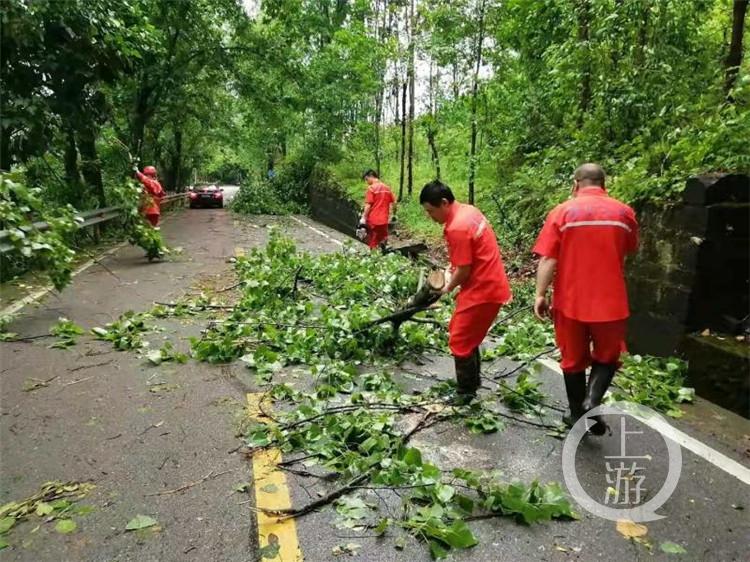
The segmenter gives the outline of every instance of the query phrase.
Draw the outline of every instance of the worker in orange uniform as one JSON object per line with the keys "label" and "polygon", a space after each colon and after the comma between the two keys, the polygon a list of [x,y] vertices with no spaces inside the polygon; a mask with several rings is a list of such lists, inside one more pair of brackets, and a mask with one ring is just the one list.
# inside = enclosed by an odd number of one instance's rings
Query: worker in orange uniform
{"label": "worker in orange uniform", "polygon": [[449,346],[454,359],[459,403],[470,402],[480,385],[481,360],[479,346],[486,336],[502,305],[510,301],[511,293],[495,234],[489,222],[478,209],[470,205],[457,202],[450,188],[437,180],[425,185],[420,194],[420,203],[431,219],[444,226],[444,236],[447,246],[452,272],[441,292],[445,295],[460,287],[456,300],[456,307],[449,325]]}
{"label": "worker in orange uniform", "polygon": [[153,166],[146,166],[142,173],[135,166],[134,173],[143,186],[144,190],[144,197],[145,201],[141,208],[144,215],[147,220],[154,228],[158,228],[160,217],[160,208],[161,200],[165,193],[160,183],[157,178],[157,169]]}
{"label": "worker in orange uniform", "polygon": [[[609,196],[605,189],[605,173],[598,164],[586,163],[575,171],[571,199],[557,206],[549,213],[533,250],[541,259],[538,266],[534,313],[540,319],[553,316],[556,340],[562,356],[560,365],[563,372],[570,412],[562,421],[571,426],[588,411],[599,406],[620,364],[619,359],[625,348],[626,325],[629,312],[624,272],[624,257],[636,251],[638,244],[638,224],[633,210],[625,204]],[[594,435],[604,435],[607,426],[597,415],[588,431]],[[554,278],[552,312],[545,295]],[[587,387],[585,372],[590,365],[591,369]]]}
{"label": "worker in orange uniform", "polygon": [[370,249],[374,249],[387,242],[389,223],[393,220],[396,206],[396,200],[392,191],[387,185],[381,182],[376,171],[371,169],[366,171],[363,177],[368,186],[365,198],[364,210],[359,222],[358,231],[367,230],[367,243]]}

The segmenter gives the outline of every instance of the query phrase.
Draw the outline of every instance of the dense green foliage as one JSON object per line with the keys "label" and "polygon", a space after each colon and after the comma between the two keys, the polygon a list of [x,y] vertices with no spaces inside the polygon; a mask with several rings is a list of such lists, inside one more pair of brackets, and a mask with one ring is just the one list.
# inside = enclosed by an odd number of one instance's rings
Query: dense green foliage
{"label": "dense green foliage", "polygon": [[[55,287],[59,290],[69,282],[73,267],[75,254],[70,247],[70,239],[77,226],[77,219],[71,206],[53,208],[41,198],[39,189],[29,188],[23,184],[19,174],[0,174],[0,230],[4,230],[7,234],[0,242],[3,246],[2,263],[3,270],[17,270],[23,267],[33,270],[42,270],[47,274]],[[49,230],[42,231],[34,227],[34,223],[39,221],[49,223]]]}
{"label": "dense green foliage", "polygon": [[673,199],[689,173],[750,169],[749,81],[742,43],[732,42],[732,0],[657,1],[653,0],[364,0],[336,1],[284,0],[243,5],[235,0],[183,0],[179,2],[84,0],[33,2],[10,0],[3,11],[2,134],[0,168],[24,167],[27,185],[42,188],[42,197],[51,203],[70,203],[80,209],[106,205],[127,176],[130,156],[158,167],[167,190],[177,189],[199,176],[245,184],[237,209],[278,213],[302,210],[308,178],[315,167],[330,168],[358,201],[362,196],[361,171],[374,166],[402,197],[401,223],[424,234],[436,233],[410,195],[439,173],[463,198],[473,198],[491,218],[505,244],[527,248],[545,210],[565,196],[573,168],[583,160],[598,160],[609,170],[613,192],[629,201]]}
{"label": "dense green foliage", "polygon": [[[253,250],[245,257],[239,258],[236,268],[244,294],[229,316],[193,343],[195,358],[215,362],[229,361],[240,357],[266,379],[284,366],[300,363],[316,365],[322,362],[320,375],[324,377],[351,377],[337,361],[358,362],[383,357],[397,358],[420,353],[430,347],[445,347],[445,337],[442,331],[429,324],[404,323],[396,338],[390,323],[370,325],[376,320],[403,306],[417,288],[417,271],[406,258],[393,254],[387,256],[354,254],[350,252],[314,256],[297,252],[293,242],[274,231],[266,248]],[[444,307],[436,311],[443,320],[448,310]]]}
{"label": "dense green foliage", "polygon": [[114,190],[130,173],[130,156],[158,167],[165,189],[172,190],[184,186],[193,170],[208,174],[213,168],[229,176],[241,136],[243,117],[236,113],[237,96],[230,88],[230,75],[237,58],[237,38],[249,21],[235,0],[183,0],[179,2],[85,0],[61,0],[53,2],[9,1],[3,4],[2,63],[2,150],[0,168],[24,166],[29,185],[42,188],[48,202],[74,204],[79,210],[107,206]]}
{"label": "dense green foliage", "polygon": [[[411,19],[409,2],[263,2],[256,31],[266,44],[288,55],[280,66],[274,58],[254,71],[262,87],[274,83],[260,103],[269,159],[306,158],[331,167],[357,201],[365,190],[360,178],[363,168],[379,167],[387,183],[403,194],[402,222],[424,234],[435,233],[409,195],[435,176],[439,162],[441,175],[465,199],[468,179],[475,175],[475,199],[492,218],[504,242],[527,247],[546,209],[566,196],[573,169],[584,160],[600,161],[609,172],[613,192],[629,202],[673,200],[688,175],[704,171],[750,170],[750,113],[750,86],[745,63],[735,80],[728,82],[726,66],[732,22],[731,0],[650,1],[638,0],[512,0],[505,2],[489,0],[420,0]],[[417,86],[412,188],[408,180],[408,145],[403,185],[400,191],[403,107],[402,89],[409,76],[411,44],[415,53]],[[472,124],[476,120],[476,151],[471,150]]]}
{"label": "dense green foliage", "polygon": [[294,213],[302,213],[307,209],[308,187],[311,170],[307,167],[298,162],[283,165],[279,170],[275,170],[270,176],[260,177],[251,176],[242,184],[232,204],[232,209],[238,212],[248,214],[265,214],[280,215]]}

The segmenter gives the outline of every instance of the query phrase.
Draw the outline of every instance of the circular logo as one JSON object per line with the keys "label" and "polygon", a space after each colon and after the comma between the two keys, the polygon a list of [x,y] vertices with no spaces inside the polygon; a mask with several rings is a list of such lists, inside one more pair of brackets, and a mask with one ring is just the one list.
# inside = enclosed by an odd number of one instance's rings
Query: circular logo
{"label": "circular logo", "polygon": [[[640,505],[640,486],[644,477],[636,474],[638,459],[651,458],[626,454],[627,435],[644,433],[640,431],[627,432],[625,420],[629,417],[644,423],[653,428],[668,423],[660,414],[642,405],[629,402],[615,402],[594,408],[576,422],[565,439],[562,454],[562,465],[565,482],[570,493],[580,506],[594,515],[613,521],[627,519],[637,522],[655,521],[664,517],[655,512],[670,498],[678,483],[681,474],[682,460],[680,445],[662,435],[665,443],[668,457],[668,473],[660,490],[647,502]],[[576,452],[581,441],[587,432],[586,422],[588,417],[597,415],[612,415],[621,417],[620,437],[621,455],[608,457],[618,461],[607,462],[607,482],[617,486],[608,488],[604,504],[591,497],[582,486],[578,478],[575,463]],[[618,504],[625,506],[635,504],[634,507],[615,508],[607,504],[610,493]],[[635,501],[629,502],[635,495]]]}

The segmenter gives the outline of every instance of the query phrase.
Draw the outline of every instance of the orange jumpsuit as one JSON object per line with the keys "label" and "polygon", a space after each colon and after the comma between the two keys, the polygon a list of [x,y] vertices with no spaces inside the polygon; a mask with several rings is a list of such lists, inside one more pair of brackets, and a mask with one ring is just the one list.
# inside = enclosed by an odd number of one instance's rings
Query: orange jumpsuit
{"label": "orange jumpsuit", "polygon": [[158,226],[160,215],[160,206],[161,200],[164,195],[164,191],[159,181],[136,170],[136,177],[142,184],[144,188],[145,203],[142,205],[141,209],[145,217],[154,227]]}
{"label": "orange jumpsuit", "polygon": [[533,253],[558,260],[553,289],[553,312],[556,340],[562,356],[561,368],[566,374],[584,371],[591,363],[616,364],[625,348],[626,325],[629,312],[627,293],[624,276],[624,259],[627,254],[635,252],[638,245],[638,225],[633,209],[609,196],[602,187],[591,186],[579,189],[574,198],[559,205],[550,212],[534,247]]}
{"label": "orange jumpsuit", "polygon": [[395,197],[390,188],[382,182],[376,182],[369,186],[366,193],[365,203],[371,206],[367,217],[368,237],[367,241],[369,248],[373,249],[388,238],[388,227],[390,207],[395,201]]}
{"label": "orange jumpsuit", "polygon": [[455,269],[460,266],[471,266],[469,278],[463,283],[456,298],[456,308],[449,324],[449,346],[453,355],[460,358],[469,357],[485,338],[502,305],[510,301],[512,295],[504,269],[499,247],[492,226],[478,209],[470,205],[453,202],[444,227],[444,236],[448,249],[451,266]]}

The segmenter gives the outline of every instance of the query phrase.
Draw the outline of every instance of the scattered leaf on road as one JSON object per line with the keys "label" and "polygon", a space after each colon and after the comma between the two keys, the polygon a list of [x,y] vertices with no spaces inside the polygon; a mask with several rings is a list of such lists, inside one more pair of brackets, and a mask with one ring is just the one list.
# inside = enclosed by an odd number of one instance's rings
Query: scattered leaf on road
{"label": "scattered leaf on road", "polygon": [[45,516],[50,514],[54,511],[54,507],[48,503],[44,502],[37,503],[36,511],[36,515],[41,516]]}
{"label": "scattered leaf on road", "polygon": [[68,534],[73,532],[77,529],[77,525],[75,521],[71,519],[62,519],[58,520],[55,526],[55,530],[59,533],[64,534]]}
{"label": "scattered leaf on road", "polygon": [[14,525],[16,521],[14,517],[7,517],[0,519],[0,534],[3,534],[9,531]]}
{"label": "scattered leaf on road", "polygon": [[157,521],[151,517],[139,514],[128,522],[126,526],[126,531],[138,530],[150,527],[156,525]]}
{"label": "scattered leaf on road", "polygon": [[646,535],[648,531],[647,527],[644,525],[636,523],[630,520],[622,519],[617,521],[616,528],[620,534],[627,538],[631,538],[640,537]]}
{"label": "scattered leaf on road", "polygon": [[357,554],[357,550],[362,546],[355,543],[349,543],[345,545],[339,545],[333,548],[332,551],[333,555],[337,556],[344,555],[354,556]]}
{"label": "scattered leaf on road", "polygon": [[687,553],[686,549],[680,545],[670,541],[666,541],[661,544],[660,548],[663,552],[671,554],[683,554]]}

